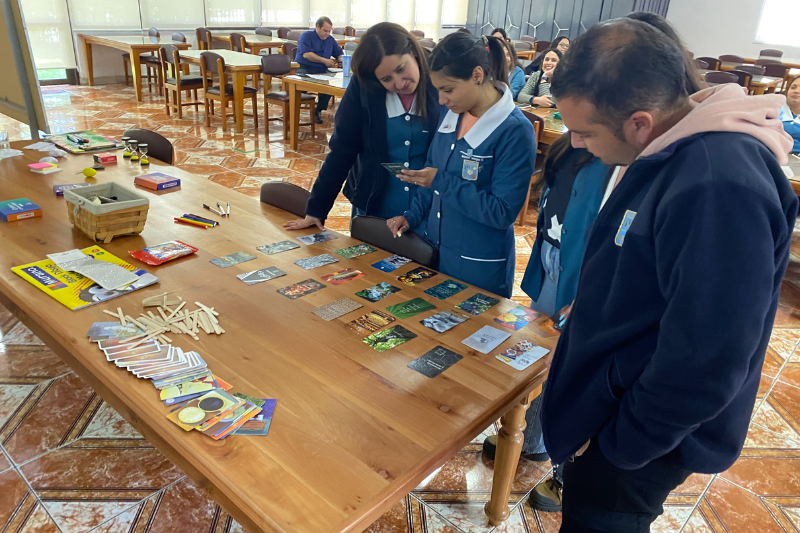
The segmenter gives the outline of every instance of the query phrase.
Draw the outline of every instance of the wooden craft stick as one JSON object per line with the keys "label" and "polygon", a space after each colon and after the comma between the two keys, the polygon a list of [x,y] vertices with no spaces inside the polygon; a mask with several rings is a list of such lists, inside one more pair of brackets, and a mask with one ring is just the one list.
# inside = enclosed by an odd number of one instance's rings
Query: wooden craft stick
{"label": "wooden craft stick", "polygon": [[166,336],[167,335],[162,334],[161,337],[165,342],[166,343],[172,343],[172,339],[171,338]]}
{"label": "wooden craft stick", "polygon": [[120,321],[122,326],[126,325],[125,315],[123,313],[121,309],[121,307],[117,307],[118,317]]}
{"label": "wooden craft stick", "polygon": [[164,331],[162,330],[158,330],[156,331],[151,333],[132,344],[128,345],[128,349],[132,349],[146,341],[158,335]]}
{"label": "wooden craft stick", "polygon": [[218,316],[219,314],[218,312],[214,311],[214,308],[209,308],[201,303],[199,302],[195,302],[195,304],[213,315]]}
{"label": "wooden craft stick", "polygon": [[146,327],[140,322],[128,315],[126,315],[126,320],[127,320],[136,325],[140,328],[142,329],[146,329]]}
{"label": "wooden craft stick", "polygon": [[165,322],[169,323],[169,319],[167,318],[166,314],[161,306],[157,307],[158,312],[161,316]]}
{"label": "wooden craft stick", "polygon": [[170,314],[168,318],[170,319],[177,313],[185,306],[186,302],[182,302],[179,307]]}
{"label": "wooden craft stick", "polygon": [[103,310],[103,313],[105,313],[116,318],[117,319],[119,319],[119,315],[115,312],[108,310]]}

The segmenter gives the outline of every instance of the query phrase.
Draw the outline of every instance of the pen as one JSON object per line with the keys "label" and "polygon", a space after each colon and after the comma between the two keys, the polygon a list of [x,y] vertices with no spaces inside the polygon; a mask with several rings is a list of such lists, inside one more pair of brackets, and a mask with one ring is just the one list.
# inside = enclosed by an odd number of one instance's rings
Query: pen
{"label": "pen", "polygon": [[220,223],[218,222],[198,215],[192,214],[184,214],[184,217],[188,218],[192,218],[202,222],[205,222],[210,223],[214,225],[218,225]]}
{"label": "pen", "polygon": [[210,222],[206,222],[193,219],[192,217],[188,217],[184,215],[185,216],[179,217],[174,217],[186,221],[193,222],[199,224],[201,224],[205,226],[212,227],[214,226],[214,224]]}
{"label": "pen", "polygon": [[207,225],[192,221],[180,218],[174,218],[174,222],[192,226],[197,227],[204,229],[208,229]]}
{"label": "pen", "polygon": [[220,211],[222,216],[225,216],[225,210],[222,206],[220,202],[217,202],[216,204]]}
{"label": "pen", "polygon": [[227,202],[227,211],[226,216],[230,216],[230,211],[231,207],[230,202]]}
{"label": "pen", "polygon": [[204,208],[210,210],[216,214],[220,216],[224,216],[224,213],[222,213],[213,208],[206,204],[202,204]]}

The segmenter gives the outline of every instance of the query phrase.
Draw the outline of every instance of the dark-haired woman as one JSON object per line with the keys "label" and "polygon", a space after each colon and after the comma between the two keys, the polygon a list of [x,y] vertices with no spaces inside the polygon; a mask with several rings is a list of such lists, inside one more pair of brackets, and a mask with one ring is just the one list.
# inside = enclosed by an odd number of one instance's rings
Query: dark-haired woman
{"label": "dark-haired woman", "polygon": [[519,94],[524,87],[526,83],[525,75],[523,70],[519,63],[515,49],[512,43],[505,41],[500,42],[505,45],[505,56],[507,61],[509,85],[512,93],[512,97],[516,100]]}
{"label": "dark-haired woman", "polygon": [[553,107],[556,105],[550,95],[550,87],[553,71],[563,55],[557,50],[549,50],[546,54],[539,70],[530,76],[526,84],[517,97],[518,102],[527,104],[538,107]]}
{"label": "dark-haired woman", "polygon": [[506,42],[510,42],[510,40],[507,35],[507,33],[504,28],[496,28],[491,32],[491,37],[501,39]]}
{"label": "dark-haired woman", "polygon": [[539,70],[547,52],[554,50],[558,50],[562,56],[567,53],[570,47],[570,40],[565,36],[561,36],[552,41],[547,50],[542,52],[526,67],[525,72],[526,75],[530,75]]}
{"label": "dark-haired woman", "polygon": [[293,230],[305,228],[315,225],[321,228],[345,182],[344,193],[353,206],[352,215],[370,215],[388,219],[401,214],[410,207],[417,194],[418,186],[401,182],[382,167],[381,163],[399,163],[410,169],[424,168],[429,147],[435,133],[440,113],[436,90],[431,83],[425,54],[418,42],[406,29],[394,23],[384,22],[372,26],[362,37],[351,59],[354,74],[336,113],[334,131],[329,143],[330,150],[314,184],[306,208],[306,218],[287,222],[284,227]]}
{"label": "dark-haired woman", "polygon": [[536,143],[532,126],[515,105],[507,84],[507,69],[503,45],[498,40],[488,37],[480,38],[457,32],[445,37],[434,50],[430,58],[432,82],[439,92],[439,100],[446,108],[429,152],[427,168],[417,171],[402,171],[402,180],[423,186],[409,211],[386,222],[393,234],[398,235],[426,224],[425,236],[438,248],[438,270],[491,292],[507,297],[511,297],[515,262],[515,247],[513,223],[522,206],[534,167]]}

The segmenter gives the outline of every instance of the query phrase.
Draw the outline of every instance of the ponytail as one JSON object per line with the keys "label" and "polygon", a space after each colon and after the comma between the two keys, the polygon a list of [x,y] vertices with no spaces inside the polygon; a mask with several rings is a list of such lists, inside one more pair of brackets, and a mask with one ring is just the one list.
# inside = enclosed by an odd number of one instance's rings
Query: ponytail
{"label": "ponytail", "polygon": [[445,37],[434,49],[429,60],[431,72],[443,71],[444,75],[464,80],[471,79],[475,67],[481,67],[485,75],[485,79],[498,81],[508,84],[508,72],[504,49],[504,45],[497,39],[485,36],[478,37],[462,32],[455,32]]}

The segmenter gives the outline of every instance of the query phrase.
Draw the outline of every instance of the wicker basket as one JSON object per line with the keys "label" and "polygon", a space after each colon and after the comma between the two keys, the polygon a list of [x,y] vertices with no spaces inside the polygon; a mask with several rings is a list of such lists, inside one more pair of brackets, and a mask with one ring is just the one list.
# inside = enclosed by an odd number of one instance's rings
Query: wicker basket
{"label": "wicker basket", "polygon": [[[95,242],[109,243],[114,237],[123,235],[138,234],[143,231],[149,207],[149,198],[112,182],[94,185],[65,191],[69,220],[78,229],[85,233]],[[90,203],[87,199],[96,195],[107,197],[117,197],[117,202],[98,205]]]}

